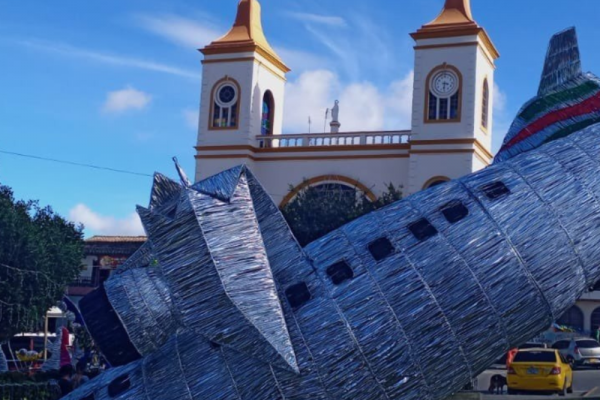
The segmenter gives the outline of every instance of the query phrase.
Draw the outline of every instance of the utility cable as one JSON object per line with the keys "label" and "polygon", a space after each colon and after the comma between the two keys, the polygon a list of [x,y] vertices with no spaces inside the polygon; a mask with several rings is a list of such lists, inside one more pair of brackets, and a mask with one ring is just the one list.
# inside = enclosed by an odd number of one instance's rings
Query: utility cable
{"label": "utility cable", "polygon": [[153,177],[153,175],[149,174],[118,169],[90,164],[81,163],[44,157],[33,155],[14,152],[8,151],[0,150],[0,153],[10,155],[33,159],[41,160],[75,166],[89,168],[114,172],[118,173],[127,174],[146,177]]}

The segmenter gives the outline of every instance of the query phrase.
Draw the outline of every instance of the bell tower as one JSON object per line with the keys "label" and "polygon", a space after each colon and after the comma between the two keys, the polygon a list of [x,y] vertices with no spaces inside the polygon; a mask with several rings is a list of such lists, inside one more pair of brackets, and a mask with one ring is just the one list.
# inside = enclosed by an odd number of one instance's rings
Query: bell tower
{"label": "bell tower", "polygon": [[[455,178],[482,168],[491,162],[493,97],[495,62],[500,55],[484,28],[478,25],[472,14],[470,0],[446,0],[441,13],[432,21],[424,25],[411,35],[415,42],[415,54],[412,129],[413,156],[411,156],[411,184],[410,193],[423,189],[419,172],[424,164],[439,164],[439,177]],[[433,154],[438,151],[438,160],[425,160],[420,155]],[[446,151],[450,154],[463,154],[462,158],[439,155]],[[461,170],[451,171],[464,164]]]}
{"label": "bell tower", "polygon": [[[257,0],[241,0],[238,6],[236,19],[230,31],[201,50],[204,55],[202,81],[200,115],[197,144],[198,148],[217,148],[241,150],[256,145],[258,135],[276,135],[281,134],[283,119],[283,108],[286,73],[290,71],[268,42],[263,31],[261,17],[261,6]],[[197,159],[196,181],[241,163],[253,164],[251,158],[241,157],[230,165],[222,165],[216,162]]]}
{"label": "bell tower", "polygon": [[475,139],[489,151],[491,147],[493,97],[495,61],[500,55],[485,30],[474,19],[471,11],[470,0],[445,0],[445,5],[438,17],[411,34],[416,43],[415,50],[415,82],[414,87],[412,129],[415,136],[418,140],[447,139]]}

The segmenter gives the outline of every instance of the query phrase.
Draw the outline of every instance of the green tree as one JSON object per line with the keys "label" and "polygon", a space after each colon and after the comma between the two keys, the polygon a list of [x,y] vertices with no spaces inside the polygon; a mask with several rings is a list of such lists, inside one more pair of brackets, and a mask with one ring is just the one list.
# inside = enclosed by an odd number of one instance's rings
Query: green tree
{"label": "green tree", "polygon": [[290,227],[300,244],[304,246],[332,231],[333,231],[357,218],[382,207],[402,199],[402,191],[391,183],[386,186],[386,191],[375,201],[370,201],[366,195],[359,189],[350,190],[339,185],[323,185],[302,190],[293,200],[284,206],[281,210]]}
{"label": "green tree", "polygon": [[38,201],[25,201],[15,200],[12,190],[8,187],[0,185],[0,342],[8,339],[17,333],[39,328],[47,310],[56,304],[64,296],[66,286],[77,277],[81,270],[84,246],[82,227],[77,227],[52,211],[51,207],[40,207]]}

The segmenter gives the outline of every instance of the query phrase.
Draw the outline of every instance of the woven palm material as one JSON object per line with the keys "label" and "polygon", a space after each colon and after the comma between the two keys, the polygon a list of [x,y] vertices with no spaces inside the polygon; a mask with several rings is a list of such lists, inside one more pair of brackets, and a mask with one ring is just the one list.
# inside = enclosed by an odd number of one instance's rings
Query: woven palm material
{"label": "woven palm material", "polygon": [[[442,400],[461,389],[507,351],[544,331],[600,278],[600,133],[600,125],[591,125],[577,132],[517,154],[476,173],[426,190],[354,221],[301,249],[280,212],[252,173],[245,167],[234,168],[191,186],[178,184],[163,177],[155,179],[150,206],[138,208],[152,247],[142,250],[156,259],[149,267],[148,258],[141,253],[91,298],[105,296],[111,311],[104,313],[99,301],[83,300],[98,306],[82,313],[96,341],[124,366],[113,368],[68,396],[68,400],[140,399],[169,400],[231,399],[236,400],[343,400]],[[154,295],[124,296],[118,293],[148,279],[165,288]],[[172,310],[173,326],[158,319],[156,310]],[[546,81],[562,83],[560,71]],[[550,83],[543,83],[542,92],[554,90]],[[151,270],[156,272],[151,280],[145,273]],[[137,355],[125,363],[125,356]]]}
{"label": "woven palm material", "polygon": [[600,122],[600,79],[590,73],[582,73],[579,49],[575,29],[571,28],[554,36],[551,40],[544,67],[538,95],[522,107],[505,138],[503,145],[495,158],[496,162],[504,161],[516,155],[581,130],[586,127]]}

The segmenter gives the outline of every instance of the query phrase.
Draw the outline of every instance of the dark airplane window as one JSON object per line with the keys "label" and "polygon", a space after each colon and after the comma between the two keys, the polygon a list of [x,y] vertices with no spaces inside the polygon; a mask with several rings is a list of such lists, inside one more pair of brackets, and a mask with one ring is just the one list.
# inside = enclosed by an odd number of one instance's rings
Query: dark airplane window
{"label": "dark airplane window", "polygon": [[371,254],[376,261],[380,261],[390,256],[394,251],[394,247],[390,241],[386,238],[380,238],[371,243],[368,247]]}
{"label": "dark airplane window", "polygon": [[345,281],[353,278],[354,274],[352,268],[348,265],[346,261],[342,261],[328,267],[326,271],[328,276],[330,277],[334,285],[339,285]]}
{"label": "dark airplane window", "polygon": [[112,397],[116,397],[128,390],[131,386],[131,382],[129,376],[130,375],[122,375],[111,382],[108,387],[108,394]]}
{"label": "dark airplane window", "polygon": [[211,348],[215,350],[220,348],[221,347],[220,344],[216,343],[217,342],[210,341],[209,344]]}
{"label": "dark airplane window", "polygon": [[304,282],[297,284],[290,287],[285,291],[286,296],[289,303],[292,308],[297,309],[301,307],[311,299],[311,295],[307,286]]}
{"label": "dark airplane window", "polygon": [[481,190],[483,191],[490,200],[494,200],[506,195],[510,194],[510,191],[503,182],[498,181],[493,183],[482,186]]}
{"label": "dark airplane window", "polygon": [[468,216],[469,212],[462,202],[458,201],[453,201],[443,206],[441,209],[442,212],[447,221],[451,223],[455,223],[463,219]]}
{"label": "dark airplane window", "polygon": [[408,228],[415,237],[420,241],[424,241],[436,235],[438,233],[437,229],[426,219],[424,218],[409,225]]}

